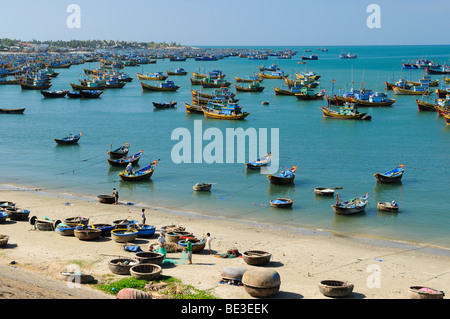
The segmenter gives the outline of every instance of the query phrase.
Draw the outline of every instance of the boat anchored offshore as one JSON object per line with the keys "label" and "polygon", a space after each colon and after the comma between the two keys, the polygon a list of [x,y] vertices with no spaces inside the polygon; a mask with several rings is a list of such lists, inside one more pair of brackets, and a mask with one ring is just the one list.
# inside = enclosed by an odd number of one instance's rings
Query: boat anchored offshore
{"label": "boat anchored offshore", "polygon": [[404,173],[404,166],[405,165],[401,164],[399,166],[389,171],[387,171],[383,173],[377,173],[373,175],[378,183],[391,183],[400,182]]}
{"label": "boat anchored offshore", "polygon": [[158,161],[153,161],[155,162],[151,163],[143,168],[131,173],[130,172],[126,170],[119,173],[120,178],[125,181],[137,181],[146,180],[150,179],[155,169],[155,167]]}
{"label": "boat anchored offshore", "polygon": [[292,184],[294,181],[297,167],[293,166],[292,168],[286,171],[282,171],[280,174],[276,175],[267,175],[267,177],[270,183],[275,185]]}
{"label": "boat anchored offshore", "polygon": [[328,106],[324,107],[322,107],[323,117],[326,118],[340,119],[361,120],[370,120],[371,116],[367,115],[367,113],[361,113],[357,111],[357,108],[355,104],[346,102],[344,105],[339,106],[337,110],[333,109]]}
{"label": "boat anchored offshore", "polygon": [[61,139],[54,139],[57,144],[76,144],[79,140],[81,137],[82,133],[80,132],[79,134],[73,135],[71,134],[67,137],[65,137]]}
{"label": "boat anchored offshore", "polygon": [[339,202],[339,196],[337,192],[337,200],[335,205],[331,205],[336,214],[343,215],[349,215],[359,213],[364,211],[369,199],[369,197],[368,193],[365,195],[343,202]]}
{"label": "boat anchored offshore", "polygon": [[259,169],[264,166],[267,166],[270,161],[270,157],[271,153],[270,151],[268,154],[260,158],[253,162],[245,163],[245,166],[249,169]]}

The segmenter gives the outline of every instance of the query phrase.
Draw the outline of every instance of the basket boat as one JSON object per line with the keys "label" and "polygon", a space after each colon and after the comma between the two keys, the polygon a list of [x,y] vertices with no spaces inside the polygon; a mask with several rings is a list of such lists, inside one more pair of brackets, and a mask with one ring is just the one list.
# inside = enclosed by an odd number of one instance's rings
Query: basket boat
{"label": "basket boat", "polygon": [[277,293],[279,290],[281,283],[280,275],[275,271],[270,269],[262,268],[253,268],[245,271],[242,277],[242,282],[244,286],[245,291],[250,295],[254,297],[269,297]]}
{"label": "basket boat", "polygon": [[443,298],[445,294],[444,292],[436,289],[423,286],[411,286],[409,290],[410,292],[410,297],[413,299],[443,299]]}
{"label": "basket boat", "polygon": [[111,235],[111,231],[116,227],[110,224],[93,224],[94,227],[100,229],[102,231],[101,236],[109,236]]}
{"label": "basket boat", "polygon": [[69,226],[78,226],[80,225],[87,226],[89,222],[89,218],[83,217],[72,217],[64,219],[64,223]]}
{"label": "basket boat", "polygon": [[102,232],[101,229],[96,228],[84,227],[77,227],[74,231],[74,236],[80,240],[86,240],[84,241],[94,240],[100,237]]}
{"label": "basket boat", "polygon": [[9,236],[7,235],[0,235],[0,247],[6,247],[9,239]]}
{"label": "basket boat", "polygon": [[210,191],[211,189],[212,184],[210,183],[196,183],[193,187],[194,190],[197,191]]}
{"label": "basket boat", "polygon": [[101,203],[108,204],[112,204],[116,201],[115,200],[114,196],[110,195],[98,195],[97,197],[99,202]]}
{"label": "basket boat", "polygon": [[136,258],[140,264],[150,264],[161,265],[164,259],[164,255],[160,253],[154,252],[139,252],[135,254]]}
{"label": "basket boat", "polygon": [[176,243],[185,237],[193,237],[193,234],[189,232],[185,231],[173,231],[166,233],[166,238],[167,242]]}
{"label": "basket boat", "polygon": [[133,266],[130,269],[130,273],[133,278],[141,280],[145,280],[149,281],[158,279],[160,276],[162,272],[162,270],[161,266],[153,264],[141,264]]}
{"label": "basket boat", "polygon": [[335,190],[331,188],[317,187],[315,189],[314,187],[314,192],[316,195],[325,196],[334,196]]}
{"label": "basket boat", "polygon": [[18,221],[19,220],[25,220],[29,217],[30,211],[25,209],[9,208],[7,208],[6,211],[9,219]]}
{"label": "basket boat", "polygon": [[351,294],[353,290],[354,286],[354,285],[346,281],[330,280],[324,280],[319,283],[319,289],[322,294],[329,297],[345,297]]}
{"label": "basket boat", "polygon": [[270,260],[272,256],[272,254],[268,253],[269,252],[254,250],[250,250],[252,251],[247,251],[242,254],[243,258],[246,263],[250,265],[254,265],[258,266],[267,264]]}
{"label": "basket boat", "polygon": [[109,269],[115,274],[122,275],[130,275],[130,268],[138,264],[139,262],[138,260],[129,258],[118,258],[109,261],[108,264]]}
{"label": "basket boat", "polygon": [[56,227],[55,231],[61,235],[62,236],[74,236],[74,231],[76,228],[76,226],[69,226],[61,223]]}
{"label": "basket boat", "polygon": [[292,207],[293,201],[292,199],[284,198],[278,198],[270,201],[270,205],[273,207],[280,208],[287,208]]}
{"label": "basket boat", "polygon": [[185,231],[186,228],[183,226],[173,225],[169,225],[167,226],[162,226],[160,229],[161,232],[167,234],[169,232],[174,232]]}
{"label": "basket boat", "polygon": [[[190,240],[192,244],[192,253],[198,253],[202,251],[205,247],[206,244],[205,241],[200,240],[196,238],[192,239],[190,239]],[[187,245],[187,243],[185,239],[178,241],[178,245],[179,245],[182,247],[186,247]]]}
{"label": "basket boat", "polygon": [[34,227],[37,229],[41,231],[51,231],[55,230],[57,226],[62,222],[59,220],[54,221],[46,217],[38,218],[36,216],[32,216],[30,220],[30,224],[35,226]]}
{"label": "basket boat", "polygon": [[137,230],[127,229],[123,228],[119,228],[111,231],[111,237],[118,243],[125,243],[134,241],[137,238],[138,232]]}

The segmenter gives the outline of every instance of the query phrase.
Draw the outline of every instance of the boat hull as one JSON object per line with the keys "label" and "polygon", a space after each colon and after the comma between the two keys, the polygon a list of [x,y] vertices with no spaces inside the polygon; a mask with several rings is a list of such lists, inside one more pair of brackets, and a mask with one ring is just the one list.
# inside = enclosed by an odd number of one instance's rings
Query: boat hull
{"label": "boat hull", "polygon": [[203,113],[206,118],[216,119],[227,120],[242,120],[246,118],[250,113],[246,112],[235,115],[232,115],[218,114],[210,112],[204,109],[203,108]]}
{"label": "boat hull", "polygon": [[434,104],[426,102],[421,101],[416,99],[416,101],[418,108],[419,111],[429,111],[436,112],[437,110],[436,106]]}
{"label": "boat hull", "polygon": [[294,182],[295,176],[296,175],[294,175],[290,177],[282,177],[274,175],[267,175],[267,177],[270,183],[276,185],[284,185],[291,184]]}
{"label": "boat hull", "polygon": [[358,113],[354,115],[346,114],[340,114],[340,113],[329,109],[324,107],[322,107],[323,117],[326,118],[338,119],[353,120],[362,120],[366,115],[366,113]]}

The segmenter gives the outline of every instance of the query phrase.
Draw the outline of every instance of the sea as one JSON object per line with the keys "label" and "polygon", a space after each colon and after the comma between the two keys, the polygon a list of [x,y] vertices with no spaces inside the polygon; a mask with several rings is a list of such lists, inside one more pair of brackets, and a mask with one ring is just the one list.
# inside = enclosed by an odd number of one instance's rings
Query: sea
{"label": "sea", "polygon": [[[55,193],[64,196],[82,196],[96,200],[97,194],[111,194],[113,187],[118,189],[121,202],[131,205],[163,208],[184,213],[194,213],[207,217],[248,221],[256,224],[330,231],[345,236],[361,236],[450,248],[450,214],[448,198],[450,171],[450,128],[435,112],[418,112],[415,96],[394,96],[393,91],[385,91],[385,81],[395,81],[401,77],[416,80],[424,74],[424,69],[404,70],[400,63],[425,58],[441,63],[450,61],[450,46],[321,46],[326,52],[310,46],[265,47],[276,51],[287,49],[299,52],[290,59],[251,60],[234,56],[214,61],[196,61],[190,58],[181,63],[158,59],[157,63],[125,68],[121,70],[135,78],[122,89],[108,89],[97,99],[46,99],[37,91],[23,90],[17,85],[0,85],[0,108],[26,108],[24,115],[0,114],[0,152],[1,156],[0,185],[19,185],[25,189]],[[230,121],[207,119],[202,115],[186,113],[184,102],[192,103],[191,89],[201,89],[189,83],[193,72],[206,72],[219,68],[233,84],[230,88],[234,92],[234,76],[245,77],[257,74],[259,65],[270,66],[273,62],[292,77],[297,73],[313,71],[320,75],[318,91],[325,90],[328,95],[353,87],[385,92],[396,101],[392,107],[359,108],[373,118],[369,121],[348,121],[323,118],[321,108],[327,101],[300,101],[294,96],[276,96],[273,88],[283,86],[283,80],[265,79],[261,84],[266,88],[260,93],[236,93],[240,106],[250,114],[244,121]],[[271,185],[265,174],[247,170],[243,163],[237,161],[218,163],[177,163],[172,156],[173,149],[180,141],[173,138],[173,132],[189,130],[194,140],[194,126],[201,122],[203,132],[209,128],[218,128],[226,138],[226,128],[261,129],[279,129],[279,165],[281,171],[297,164],[297,174],[293,185]],[[121,181],[118,173],[123,169],[109,166],[107,152],[125,143],[130,143],[130,155],[143,150],[138,168],[159,159],[151,180],[137,183]],[[183,67],[189,75],[168,77],[181,87],[177,92],[143,92],[136,73],[164,72]],[[314,187],[335,187],[341,201],[369,193],[370,200],[364,213],[350,216],[336,215],[331,206],[337,198],[314,195]],[[52,90],[71,89],[70,84],[85,78],[84,69],[96,69],[100,63],[85,63],[65,69],[55,69],[61,73],[53,80]],[[400,184],[378,184],[373,175],[395,168],[399,163],[404,165],[405,173]],[[78,144],[67,146],[57,145],[53,139],[80,132],[82,136]],[[286,196],[294,201],[291,209],[270,208],[269,200]],[[377,202],[392,201],[399,203],[399,213],[377,211]],[[157,111],[151,102],[166,102],[172,100],[177,101],[177,108]],[[194,192],[192,186],[199,182],[213,183],[211,192]],[[300,64],[301,55],[319,54],[318,60]],[[342,51],[356,53],[359,58],[344,60],[337,57]],[[260,47],[236,47],[243,49],[260,49]],[[432,75],[433,79],[442,79],[442,75]],[[203,140],[202,148],[212,141]],[[151,225],[151,213],[146,219]]]}

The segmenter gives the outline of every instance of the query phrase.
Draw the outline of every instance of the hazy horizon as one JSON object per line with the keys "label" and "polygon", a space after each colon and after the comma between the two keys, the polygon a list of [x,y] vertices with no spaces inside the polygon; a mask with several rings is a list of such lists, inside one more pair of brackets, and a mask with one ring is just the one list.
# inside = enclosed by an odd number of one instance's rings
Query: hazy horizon
{"label": "hazy horizon", "polygon": [[[136,0],[125,4],[117,0],[77,1],[45,0],[38,1],[22,0],[11,2],[1,1],[4,15],[0,21],[0,37],[30,41],[34,39],[42,41],[53,40],[112,40],[142,42],[174,42],[189,46],[325,46],[398,45],[449,45],[446,33],[450,24],[447,17],[450,6],[450,1],[445,0],[375,1],[346,0],[342,1],[322,0],[314,1],[292,0],[281,0],[276,2],[267,0],[232,0],[222,3],[204,0],[169,0],[162,2],[151,0]],[[369,4],[376,4],[380,10],[380,28],[370,28],[366,22],[373,12],[366,12]],[[76,4],[80,10],[79,19],[79,27],[70,28],[66,22],[73,11],[66,11],[70,4]],[[428,23],[424,24],[424,11],[426,16]]]}

